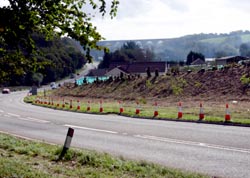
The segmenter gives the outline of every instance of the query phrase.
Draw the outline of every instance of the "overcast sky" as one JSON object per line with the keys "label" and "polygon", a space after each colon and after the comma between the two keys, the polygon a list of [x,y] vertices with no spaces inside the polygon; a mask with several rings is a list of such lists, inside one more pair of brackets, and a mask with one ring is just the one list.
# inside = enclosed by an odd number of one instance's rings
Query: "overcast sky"
{"label": "overcast sky", "polygon": [[[120,3],[117,17],[112,20],[108,17],[104,18],[99,17],[92,20],[97,27],[98,31],[108,40],[118,40],[141,39],[168,38],[179,37],[185,35],[201,33],[227,33],[238,30],[250,30],[250,1],[248,0],[119,0]],[[8,0],[0,0],[1,5],[5,4]]]}
{"label": "overcast sky", "polygon": [[94,23],[103,36],[108,40],[133,39],[171,38],[174,37],[179,37],[184,35],[202,33],[227,33],[238,30],[250,30],[250,0],[120,0],[120,4],[117,17],[112,20],[99,18],[94,21]]}

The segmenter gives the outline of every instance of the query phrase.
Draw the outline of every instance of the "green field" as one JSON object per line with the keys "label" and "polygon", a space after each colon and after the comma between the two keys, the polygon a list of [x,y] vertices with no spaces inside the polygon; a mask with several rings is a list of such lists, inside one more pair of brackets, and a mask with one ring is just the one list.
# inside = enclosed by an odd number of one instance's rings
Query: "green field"
{"label": "green field", "polygon": [[[220,37],[216,38],[212,38],[201,40],[199,41],[202,42],[206,43],[219,44],[225,42],[225,40],[229,37]],[[250,35],[248,34],[244,35],[241,35],[242,44],[243,43],[249,43],[250,41]]]}

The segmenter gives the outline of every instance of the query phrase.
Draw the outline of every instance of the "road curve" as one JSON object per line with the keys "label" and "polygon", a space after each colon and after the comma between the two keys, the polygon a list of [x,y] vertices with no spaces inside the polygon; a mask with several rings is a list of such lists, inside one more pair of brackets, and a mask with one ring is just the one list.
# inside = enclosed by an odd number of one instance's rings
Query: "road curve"
{"label": "road curve", "polygon": [[234,178],[250,178],[250,128],[202,124],[196,123],[189,123],[128,118],[114,115],[93,115],[62,111],[39,107],[24,103],[22,99],[26,94],[26,92],[16,92],[8,95],[4,95],[0,94],[0,131],[18,135],[29,138],[45,141],[63,145],[68,127],[75,128],[75,133],[72,142],[72,146],[77,147],[97,150],[132,159],[141,160],[145,160],[161,164],[170,167],[183,169],[215,176]]}

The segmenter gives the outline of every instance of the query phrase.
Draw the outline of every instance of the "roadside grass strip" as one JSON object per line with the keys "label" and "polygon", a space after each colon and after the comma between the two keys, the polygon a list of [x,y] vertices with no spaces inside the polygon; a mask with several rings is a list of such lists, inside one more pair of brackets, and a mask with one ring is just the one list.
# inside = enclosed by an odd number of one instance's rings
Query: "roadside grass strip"
{"label": "roadside grass strip", "polygon": [[96,177],[113,178],[120,177],[129,178],[134,177],[157,178],[174,178],[178,177],[187,178],[204,178],[209,176],[165,167],[155,164],[142,161],[137,161],[127,160],[122,157],[115,157],[105,153],[99,153],[94,151],[75,149],[69,149],[63,160],[56,161],[63,148],[57,145],[52,145],[45,143],[27,140],[0,133],[0,177],[30,177],[28,178],[43,177]]}
{"label": "roadside grass strip", "polygon": [[[154,106],[154,102],[149,102],[145,101],[138,103],[131,101],[120,101],[91,99],[68,98],[50,97],[52,98],[44,97],[27,96],[24,99],[25,102],[33,103],[33,104],[47,107],[55,109],[87,113],[98,114],[117,114],[130,117],[158,119],[165,120],[194,121],[199,121],[200,104],[201,103],[197,102],[182,103],[182,108],[183,116],[181,119],[177,119],[178,108],[177,103],[157,102],[158,103],[157,107]],[[225,113],[226,105],[223,103],[209,103],[203,102],[204,117],[205,116],[203,120],[198,122],[212,123],[216,123],[223,124],[225,121]],[[232,118],[229,124],[237,124],[241,125],[250,126],[250,112],[249,107],[250,103],[242,103],[234,104],[230,103],[229,108],[231,118]],[[154,117],[154,113],[157,108],[158,113],[157,117]],[[120,113],[120,109],[121,105],[123,107],[123,111],[124,112]],[[136,114],[136,109],[140,110],[140,114]],[[79,103],[80,109],[77,109],[78,105],[78,99]],[[44,101],[42,103],[36,101],[38,100]],[[100,107],[102,107],[102,112],[100,112]],[[100,105],[100,101],[103,103]],[[52,103],[52,99],[53,101],[53,106]],[[72,103],[69,101],[72,100]]]}

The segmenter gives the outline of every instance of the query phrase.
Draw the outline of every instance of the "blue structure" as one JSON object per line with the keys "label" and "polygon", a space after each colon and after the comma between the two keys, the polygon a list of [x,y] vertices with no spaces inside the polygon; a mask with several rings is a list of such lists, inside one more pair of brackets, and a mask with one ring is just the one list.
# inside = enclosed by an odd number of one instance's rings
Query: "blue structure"
{"label": "blue structure", "polygon": [[93,83],[94,83],[94,80],[95,82],[98,77],[98,80],[103,81],[109,80],[107,79],[110,77],[105,76],[99,77],[87,76],[82,78],[77,79],[76,83],[78,84],[76,85],[82,85],[85,78],[86,78],[87,83],[90,83],[88,84]]}

